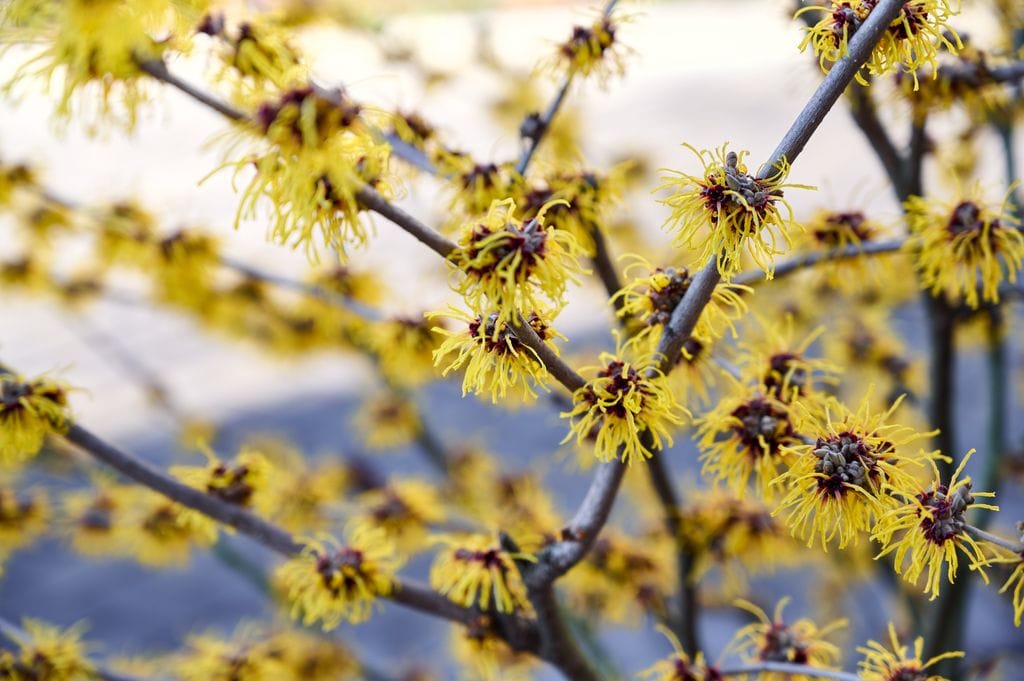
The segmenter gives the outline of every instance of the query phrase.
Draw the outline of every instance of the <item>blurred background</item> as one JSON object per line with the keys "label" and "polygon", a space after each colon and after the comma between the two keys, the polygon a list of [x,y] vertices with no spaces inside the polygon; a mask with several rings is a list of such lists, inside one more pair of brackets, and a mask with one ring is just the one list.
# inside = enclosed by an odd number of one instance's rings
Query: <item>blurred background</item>
{"label": "blurred background", "polygon": [[[216,450],[230,452],[252,433],[277,433],[316,456],[368,455],[351,419],[377,382],[372,367],[361,357],[325,351],[300,358],[276,356],[253,344],[220,337],[174,311],[111,295],[74,310],[0,288],[0,357],[27,375],[49,372],[80,388],[70,396],[76,417],[99,435],[156,463],[202,462],[178,447],[182,420],[200,419],[217,426]],[[637,161],[647,188],[655,188],[658,167],[693,169],[693,156],[680,143],[711,149],[726,141],[750,151],[752,164],[767,158],[821,78],[814,59],[796,49],[802,35],[789,2],[760,0],[629,2],[620,39],[629,49],[626,77],[575,85],[563,115],[580,127],[584,164],[603,169],[625,158]],[[518,122],[500,114],[515,95],[481,60],[490,52],[509,70],[527,75],[576,24],[595,16],[587,3],[378,0],[366,30],[324,25],[302,28],[296,37],[322,83],[344,85],[356,100],[385,109],[413,109],[439,126],[447,139],[483,162],[513,159],[519,152]],[[229,170],[208,176],[222,161],[224,120],[174,91],[152,84],[141,122],[129,137],[114,131],[90,137],[81,127],[51,124],[52,100],[43,94],[21,93],[0,98],[0,155],[6,162],[30,161],[59,195],[79,204],[139,200],[167,226],[197,225],[215,232],[235,260],[298,279],[308,268],[304,254],[266,243],[263,225],[248,220],[233,230],[238,199]],[[178,648],[187,633],[210,629],[228,633],[246,618],[269,616],[274,610],[260,588],[240,576],[237,564],[267,564],[268,554],[241,536],[227,536],[214,554],[197,554],[187,568],[152,571],[126,561],[88,561],[71,554],[54,539],[13,555],[0,582],[0,617],[36,616],[62,625],[85,619],[102,656],[136,655]],[[415,397],[444,442],[486,441],[510,469],[541,469],[553,484],[563,514],[575,508],[590,477],[551,457],[565,431],[557,409],[546,403],[512,412],[460,395],[458,381],[429,386]],[[881,169],[842,105],[828,116],[789,177],[819,190],[788,195],[799,219],[818,207],[858,207],[884,223],[897,225],[900,214]],[[443,267],[416,240],[379,218],[374,240],[351,260],[382,273],[391,291],[388,313],[416,316],[454,301]],[[340,627],[341,638],[359,643],[368,662],[397,671],[427,664],[449,679],[454,671],[436,652],[447,644],[448,628],[389,604],[365,625]],[[609,346],[612,318],[599,285],[589,280],[560,318],[559,328],[581,354]],[[975,588],[969,621],[968,647],[979,654],[1009,647],[1024,655],[1024,635],[1009,626],[1009,605],[990,589]],[[634,673],[668,652],[668,644],[645,623],[637,628],[614,627],[603,634],[625,672]],[[976,445],[984,415],[973,380],[983,363],[977,352],[967,351],[958,367],[961,452]],[[849,601],[848,668],[854,662],[853,645],[879,633],[888,617],[880,589],[868,588]],[[797,599],[787,614],[814,616],[823,594],[806,592],[798,575],[782,573],[755,581],[758,602],[771,606],[783,594]],[[430,177],[407,180],[401,204],[429,224],[444,223],[446,202]],[[653,244],[670,242],[660,228],[668,213],[653,197],[640,190],[620,210]],[[712,660],[747,617],[731,607],[707,612],[704,637]],[[697,479],[696,450],[684,435],[666,456],[677,478]],[[386,470],[432,475],[413,446],[379,457]],[[172,64],[176,73],[200,83],[210,67],[199,54]],[[1003,518],[1024,517],[1019,480],[1006,485]],[[922,343],[920,311],[906,312],[907,345]],[[0,80],[5,80],[22,60],[17,49],[0,54]],[[556,81],[540,74],[534,81],[542,103],[555,92]],[[979,36],[991,28],[979,13],[961,21]],[[899,131],[909,127],[896,106],[883,111]],[[130,293],[142,283],[126,276],[117,289]],[[999,163],[981,171],[1001,183]],[[395,60],[395,52],[413,52],[413,61]],[[1020,423],[1014,419],[1011,436],[1020,438]],[[13,227],[0,217],[0,236]],[[982,157],[998,143],[985,139]],[[936,170],[928,186],[943,186]],[[547,668],[539,678],[557,678]]]}

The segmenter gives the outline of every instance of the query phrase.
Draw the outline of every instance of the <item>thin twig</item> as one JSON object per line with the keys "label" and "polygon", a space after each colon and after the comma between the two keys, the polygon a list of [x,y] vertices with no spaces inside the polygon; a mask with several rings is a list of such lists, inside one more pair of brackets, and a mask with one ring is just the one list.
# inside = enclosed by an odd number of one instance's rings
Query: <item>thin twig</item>
{"label": "thin twig", "polygon": [[561,612],[554,591],[553,586],[550,582],[539,586],[529,587],[529,597],[536,613],[540,646],[539,655],[558,668],[570,681],[601,681],[601,676],[589,659],[582,652],[571,633]]}
{"label": "thin twig", "polygon": [[360,204],[386,218],[410,234],[446,259],[457,247],[455,243],[394,204],[388,201],[375,190],[370,187],[366,186],[356,192],[356,197]]}
{"label": "thin twig", "polygon": [[772,280],[765,280],[763,272],[759,270],[752,270],[740,273],[732,279],[731,283],[742,285],[750,285],[765,281],[772,281],[804,269],[816,266],[820,264],[855,258],[862,255],[867,256],[892,253],[897,252],[902,249],[905,243],[905,239],[893,239],[889,240],[849,246],[843,249],[815,252],[795,257],[777,264],[774,271],[774,276]]}
{"label": "thin twig", "polygon": [[[90,455],[117,470],[127,477],[183,505],[235,529],[283,556],[292,557],[298,554],[302,548],[287,531],[255,515],[243,508],[216,498],[173,479],[145,462],[107,443],[77,424],[71,424],[64,438]],[[478,613],[457,605],[429,588],[404,580],[396,580],[393,591],[389,599],[411,608],[462,624],[472,624],[478,617]]]}
{"label": "thin twig", "polygon": [[923,159],[928,150],[929,142],[926,129],[926,117],[921,113],[919,120],[915,120],[912,124],[907,158],[905,160],[905,170],[902,176],[905,180],[903,202],[912,195],[919,195],[923,194],[922,183]]}
{"label": "thin twig", "polygon": [[564,538],[540,551],[537,564],[524,575],[525,582],[535,588],[552,582],[573,567],[584,557],[608,518],[627,466],[623,461],[616,460],[598,466],[591,484],[573,518],[562,532]]}
{"label": "thin twig", "polygon": [[586,385],[587,381],[555,353],[553,349],[542,341],[530,325],[521,319],[520,322],[512,325],[513,330],[517,339],[533,351],[550,374],[572,394]]}
{"label": "thin twig", "polygon": [[663,456],[653,456],[646,464],[652,485],[662,507],[666,529],[676,546],[676,567],[679,592],[675,612],[669,610],[669,624],[682,646],[688,653],[693,654],[700,650],[699,619],[700,604],[697,586],[689,578],[693,570],[695,557],[683,539],[681,519],[681,503],[669,476]]}
{"label": "thin twig", "polygon": [[[620,314],[625,301],[624,297],[615,295],[621,290],[623,285],[610,253],[607,240],[599,225],[593,223],[590,232],[596,248],[592,260],[596,273],[611,301],[617,314]],[[620,317],[621,322],[627,322],[624,318]]]}
{"label": "thin twig", "polygon": [[1000,547],[1012,553],[1020,555],[1024,558],[1024,543],[1011,541],[990,533],[978,527],[969,524],[964,527],[965,532],[975,539],[987,542]]}
{"label": "thin twig", "polygon": [[[826,116],[870,55],[873,49],[892,21],[900,12],[904,3],[899,0],[881,0],[849,42],[847,55],[834,64],[762,168],[762,173],[770,173],[783,161],[792,164]],[[717,269],[717,256],[712,256],[703,269],[698,272],[686,294],[677,306],[663,332],[658,348],[662,358],[660,367],[665,373],[674,367],[684,342],[688,339],[702,311],[709,301],[721,277]]]}
{"label": "thin twig", "polygon": [[821,669],[805,665],[779,662],[758,662],[758,663],[718,669],[718,674],[723,677],[773,673],[789,674],[822,679],[830,679],[834,681],[859,681],[860,677],[856,674],[837,670]]}
{"label": "thin twig", "polygon": [[871,89],[867,87],[852,87],[849,97],[850,109],[853,119],[864,135],[884,168],[897,195],[901,201],[905,199],[904,180],[904,160],[893,142],[889,133],[879,118]]}
{"label": "thin twig", "polygon": [[[366,186],[356,192],[356,197],[363,206],[380,214],[411,234],[444,257],[457,247],[442,235],[391,203],[370,187]],[[163,60],[148,60],[139,63],[140,69],[157,79],[172,86],[235,122],[240,122],[248,119],[244,113],[238,110],[182,80],[170,72]]]}
{"label": "thin twig", "polygon": [[[525,174],[536,150],[544,138],[566,97],[574,79],[575,71],[570,69],[542,117],[538,118],[531,133],[526,139],[527,144],[516,166],[516,171],[521,176]],[[610,16],[618,0],[608,0],[602,13],[604,17]]]}
{"label": "thin twig", "polygon": [[874,9],[849,42],[847,55],[834,64],[767,162],[765,168],[768,173],[783,159],[792,164],[830,110],[865,62],[893,20],[900,12],[904,4],[901,0],[882,0]]}
{"label": "thin twig", "polygon": [[989,69],[988,76],[993,82],[1004,82],[1017,81],[1024,78],[1024,61],[1017,61],[1009,64]]}
{"label": "thin twig", "polygon": [[227,103],[192,85],[170,72],[165,62],[159,59],[139,60],[138,65],[141,70],[156,79],[175,88],[193,99],[233,121],[240,122],[247,120],[246,114]]}

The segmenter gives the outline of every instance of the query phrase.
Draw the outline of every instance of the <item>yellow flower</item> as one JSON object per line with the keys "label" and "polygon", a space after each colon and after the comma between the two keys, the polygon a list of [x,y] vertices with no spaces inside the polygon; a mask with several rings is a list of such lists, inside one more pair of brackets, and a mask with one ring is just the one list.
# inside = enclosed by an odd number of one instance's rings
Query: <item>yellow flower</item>
{"label": "yellow flower", "polygon": [[[782,612],[790,599],[786,597],[780,600],[776,607],[772,618],[768,617],[764,610],[749,601],[739,599],[733,604],[753,614],[758,620],[739,629],[728,647],[746,662],[769,661],[806,665],[811,668],[824,669],[834,668],[841,656],[841,651],[836,645],[826,640],[826,636],[837,629],[845,627],[848,623],[846,619],[839,619],[820,629],[811,619],[803,618],[789,624],[782,619]],[[773,681],[781,679],[788,681],[809,681],[815,675],[769,674],[762,675],[763,681]]]}
{"label": "yellow flower", "polygon": [[359,663],[351,651],[335,638],[315,635],[305,632],[292,629],[279,631],[260,644],[267,655],[280,661],[282,667],[288,671],[285,679],[296,681],[339,681],[352,678],[360,678]]}
{"label": "yellow flower", "polygon": [[258,639],[254,630],[243,626],[240,632],[228,640],[209,635],[191,635],[186,639],[187,650],[175,665],[175,672],[184,681],[271,681],[287,678],[287,670],[279,659],[269,653]]}
{"label": "yellow flower", "polygon": [[812,546],[817,538],[826,552],[830,541],[837,538],[840,549],[858,542],[860,533],[870,530],[881,515],[900,504],[900,498],[912,497],[919,487],[909,467],[923,465],[924,460],[938,458],[938,452],[912,451],[908,445],[931,435],[887,422],[899,405],[899,400],[883,413],[871,413],[869,393],[854,413],[836,400],[825,402],[823,415],[820,408],[807,409],[804,403],[797,403],[800,413],[796,426],[800,433],[815,440],[809,443],[785,446],[783,456],[793,456],[793,464],[777,478],[776,485],[788,491],[776,512],[791,511],[788,521],[791,531]]}
{"label": "yellow flower", "polygon": [[535,664],[534,659],[528,654],[514,651],[506,642],[482,626],[472,624],[466,627],[456,626],[451,628],[451,648],[454,659],[472,673],[472,678],[484,681],[530,681],[533,677],[531,671]]}
{"label": "yellow flower", "polygon": [[436,129],[416,111],[405,111],[403,112],[395,112],[390,118],[393,134],[406,143],[422,150],[430,142],[436,138]]}
{"label": "yellow flower", "polygon": [[[34,619],[25,619],[22,624],[25,634],[15,634],[13,639],[19,649],[11,654],[14,671],[13,679],[17,681],[24,678],[34,681],[81,681],[94,678],[96,674],[95,666],[87,659],[87,647],[80,639],[85,627],[83,623],[79,623],[63,631],[58,628]],[[0,674],[3,670],[4,657],[0,657]]]}
{"label": "yellow flower", "polygon": [[739,343],[739,355],[736,360],[742,375],[749,380],[760,384],[770,396],[787,404],[820,394],[822,383],[835,383],[836,368],[828,362],[808,356],[808,348],[827,330],[824,326],[814,329],[801,340],[797,342],[795,320],[788,314],[781,324],[774,324],[758,317],[758,329],[748,329]]}
{"label": "yellow flower", "polygon": [[[965,35],[963,48],[951,60],[932,66],[933,74],[919,82],[914,73],[911,78],[901,71],[895,75],[901,94],[911,103],[914,119],[919,120],[929,112],[949,109],[955,104],[959,104],[973,123],[980,125],[999,115],[1010,106],[1008,92],[991,78],[991,68],[987,53],[969,44]],[[949,158],[951,162],[966,169],[975,167],[977,159],[975,154],[964,147],[971,147],[962,143],[967,141],[967,137],[961,136],[955,149],[968,157],[963,159]]]}
{"label": "yellow flower", "polygon": [[283,564],[276,572],[290,607],[290,617],[301,620],[305,626],[320,622],[324,631],[336,628],[344,619],[355,624],[369,619],[376,597],[389,595],[393,587],[393,576],[405,561],[396,554],[393,542],[388,539],[383,529],[357,523],[350,528],[348,545],[340,545],[332,539],[326,541],[308,540],[300,555]]}
{"label": "yellow flower", "polygon": [[448,257],[454,268],[451,279],[453,288],[463,295],[470,309],[477,311],[497,310],[499,322],[514,321],[518,313],[551,308],[557,313],[564,306],[568,282],[580,284],[578,275],[586,273],[579,261],[583,253],[575,238],[568,232],[545,224],[545,207],[533,218],[523,222],[514,217],[516,205],[513,199],[493,202],[487,214],[481,221],[465,226],[457,248]]}
{"label": "yellow flower", "polygon": [[530,610],[530,605],[516,559],[535,560],[531,555],[519,553],[513,555],[498,545],[491,536],[477,534],[456,536],[442,535],[434,538],[437,542],[445,544],[446,548],[437,555],[430,571],[430,585],[452,601],[468,608],[479,605],[484,612],[494,610],[500,613],[511,613],[517,610]]}
{"label": "yellow flower", "polygon": [[981,300],[994,303],[999,301],[998,287],[1005,279],[1014,284],[1024,258],[1024,241],[1006,200],[1000,208],[989,207],[980,199],[981,187],[977,186],[951,203],[942,203],[915,196],[906,201],[907,218],[911,234],[906,247],[914,256],[924,286],[929,288],[934,296],[944,292],[954,303],[962,299],[973,309],[979,306],[979,279],[981,288]]}
{"label": "yellow flower", "polygon": [[[449,313],[432,313],[429,317],[447,316],[460,322],[466,330],[455,332],[436,326],[436,331],[447,338],[433,354],[435,365],[442,368],[442,375],[446,376],[452,371],[463,369],[463,397],[468,393],[479,395],[489,394],[491,401],[496,404],[510,392],[518,392],[518,397],[525,402],[533,401],[537,395],[534,387],[549,392],[548,384],[550,377],[545,366],[534,350],[520,342],[515,332],[507,322],[499,322],[497,311],[472,316],[454,308],[449,308]],[[526,321],[542,341],[557,354],[558,350],[553,342],[555,338],[564,338],[550,327],[545,320],[549,316],[531,312]]]}
{"label": "yellow flower", "polygon": [[0,546],[4,547],[3,552],[10,552],[28,545],[48,530],[50,510],[45,493],[40,490],[33,490],[20,494],[17,489],[6,486],[0,486]]}
{"label": "yellow flower", "polygon": [[[692,284],[694,277],[686,267],[655,267],[641,256],[631,255],[632,262],[625,268],[624,274],[628,281],[612,298],[613,302],[622,301],[617,314],[622,317],[635,319],[644,326],[640,334],[660,334],[671,318],[673,312]],[[718,338],[727,327],[735,335],[734,323],[746,312],[747,308],[739,293],[751,291],[748,287],[725,284],[719,284],[715,288],[711,298],[699,317],[693,332],[697,337]]]}
{"label": "yellow flower", "polygon": [[67,492],[62,499],[62,514],[66,520],[72,548],[81,555],[92,557],[115,556],[130,554],[129,541],[126,530],[125,518],[127,509],[134,497],[130,487],[106,483],[93,490]]}
{"label": "yellow flower", "polygon": [[443,499],[435,488],[429,484],[415,479],[392,479],[384,486],[371,489],[359,495],[354,501],[363,525],[382,529],[389,540],[394,542],[400,552],[412,552],[421,549],[429,526],[443,522],[447,516]]}
{"label": "yellow flower", "polygon": [[748,388],[732,380],[734,388],[697,422],[703,474],[718,482],[724,482],[733,493],[740,497],[745,496],[752,481],[759,495],[767,499],[774,499],[773,484],[792,458],[790,447],[800,444],[802,438],[795,428],[790,406],[763,385]]}
{"label": "yellow flower", "polygon": [[[818,209],[805,224],[805,230],[799,238],[794,240],[795,253],[830,253],[861,249],[865,246],[876,242],[886,234],[885,228],[858,210],[836,210]],[[803,274],[815,286],[823,284],[845,293],[855,294],[863,291],[866,278],[876,285],[882,273],[882,265],[888,263],[889,257],[877,254],[869,256],[859,255],[849,258],[845,258],[814,267],[806,268]]]}
{"label": "yellow flower", "polygon": [[278,243],[303,248],[309,260],[318,261],[318,245],[334,249],[343,260],[351,247],[364,245],[369,235],[360,213],[365,210],[356,198],[356,192],[368,185],[387,195],[391,193],[388,174],[389,146],[375,140],[364,120],[361,107],[340,91],[325,92],[308,86],[285,91],[278,100],[261,103],[255,117],[255,131],[263,136],[263,149],[251,157],[227,164],[236,166],[236,175],[254,164],[256,171],[242,197],[236,220],[255,217],[260,199],[268,199],[271,205],[270,238]]}
{"label": "yellow flower", "polygon": [[489,210],[494,203],[519,195],[522,191],[523,179],[512,164],[476,163],[469,155],[442,150],[434,160],[439,175],[450,178],[457,191],[451,202],[450,207],[461,216],[473,219]]}
{"label": "yellow flower", "polygon": [[618,164],[606,173],[602,174],[593,171],[561,172],[546,178],[545,184],[531,186],[522,196],[522,218],[527,219],[534,217],[547,206],[546,219],[549,224],[573,234],[585,254],[589,257],[595,253],[594,229],[605,224],[609,208],[620,199],[626,180],[626,176],[633,164],[628,162]]}
{"label": "yellow flower", "polygon": [[849,394],[863,394],[867,386],[878,385],[877,398],[880,407],[890,405],[902,395],[907,395],[907,400],[912,404],[923,394],[925,389],[920,358],[913,356],[905,346],[903,340],[894,332],[892,323],[884,312],[877,310],[868,314],[850,314],[840,319],[823,338],[823,348],[825,357],[844,372],[841,387]]}
{"label": "yellow flower", "polygon": [[671,190],[673,194],[661,202],[673,209],[665,225],[676,233],[674,245],[696,252],[695,267],[702,267],[710,257],[717,257],[719,274],[728,279],[743,267],[742,257],[744,249],[749,252],[757,266],[763,269],[770,280],[774,271],[773,257],[783,251],[778,249],[776,231],[786,244],[790,243],[789,233],[795,226],[791,207],[783,198],[783,189],[789,187],[808,189],[812,187],[783,183],[789,171],[789,163],[782,158],[764,178],[749,175],[743,159],[748,152],[726,152],[727,143],[714,150],[699,150],[687,144],[683,145],[695,153],[703,166],[703,176],[696,176],[668,169],[658,190]]}
{"label": "yellow flower", "polygon": [[[891,73],[902,67],[913,75],[916,89],[917,78],[916,71],[926,64],[931,66],[934,74],[940,46],[954,54],[962,47],[960,39],[947,24],[949,18],[957,13],[947,0],[909,0],[904,2],[899,15],[892,21],[876,46],[864,67],[872,75]],[[812,11],[825,14],[814,26],[808,28],[800,47],[804,51],[809,45],[818,58],[822,71],[826,71],[837,61],[848,54],[849,41],[875,8],[879,0],[831,0],[830,6],[811,5],[797,11],[796,16]],[[863,84],[868,83],[858,72],[857,79]],[[947,32],[952,39],[946,37]]]}
{"label": "yellow flower", "polygon": [[1016,584],[1012,593],[1012,598],[1014,610],[1014,622],[1016,627],[1021,627],[1024,616],[1024,552],[1010,560],[1018,563],[1004,584],[999,591],[1000,595],[1010,590],[1011,585]]}
{"label": "yellow flower", "polygon": [[269,500],[266,505],[270,510],[270,518],[277,524],[294,533],[322,532],[333,523],[331,504],[344,493],[346,473],[339,463],[328,459],[318,461],[313,464],[298,450],[285,441],[264,438],[260,438],[247,444],[264,454],[271,462],[274,472],[268,492]]}
{"label": "yellow flower", "polygon": [[287,34],[277,26],[260,17],[240,23],[233,34],[227,28],[222,14],[217,15],[207,14],[195,32],[219,39],[222,48],[218,54],[224,65],[215,76],[216,81],[232,80],[234,97],[238,99],[284,90],[297,85],[308,78],[307,69],[302,65],[299,53],[289,42]]}
{"label": "yellow flower", "polygon": [[715,681],[723,678],[714,665],[709,665],[705,660],[703,652],[698,651],[693,658],[687,654],[674,634],[660,623],[657,628],[670,642],[674,650],[672,654],[666,658],[658,661],[638,674],[638,677],[647,681]]}
{"label": "yellow flower", "polygon": [[40,450],[48,433],[64,433],[69,424],[66,395],[66,388],[45,377],[28,380],[12,374],[0,373],[0,465],[12,466],[33,456]]}
{"label": "yellow flower", "polygon": [[9,163],[0,161],[0,207],[11,208],[13,204],[13,199],[19,190],[24,189],[31,190],[37,187],[36,174],[32,167],[23,163]]}
{"label": "yellow flower", "polygon": [[571,77],[578,74],[584,77],[595,76],[602,85],[606,84],[610,77],[623,75],[625,68],[625,58],[628,51],[617,38],[622,18],[612,15],[598,17],[590,26],[575,25],[571,36],[559,46],[558,52],[541,67],[560,76],[564,74]]}
{"label": "yellow flower", "polygon": [[228,503],[255,509],[262,514],[270,511],[268,489],[274,472],[270,463],[260,452],[249,449],[243,449],[230,464],[221,460],[211,451],[204,447],[203,451],[208,460],[207,466],[176,466],[170,468],[170,473],[186,484]]}
{"label": "yellow flower", "polygon": [[988,579],[983,567],[989,563],[980,546],[964,529],[966,522],[964,515],[967,510],[977,508],[996,511],[999,507],[975,502],[975,497],[995,497],[992,492],[972,492],[972,482],[970,476],[959,479],[974,450],[967,453],[954,473],[948,486],[941,483],[938,470],[933,460],[928,460],[933,469],[934,477],[929,489],[918,493],[905,504],[892,509],[879,518],[872,534],[872,539],[883,545],[876,559],[895,552],[895,570],[907,581],[917,585],[922,574],[927,572],[924,589],[933,600],[938,596],[944,563],[948,580],[952,584],[958,568],[958,548],[971,560],[970,569],[978,571],[987,583]]}
{"label": "yellow flower", "polygon": [[169,566],[181,566],[187,563],[193,546],[207,548],[215,544],[218,534],[218,526],[213,520],[198,512],[171,501],[161,495],[144,488],[130,488],[124,492],[129,501],[125,522],[127,536],[125,540],[126,554],[133,557],[144,565],[156,567]]}
{"label": "yellow flower", "polygon": [[451,460],[446,486],[442,491],[444,498],[449,500],[484,527],[500,527],[525,551],[538,550],[557,536],[558,531],[564,524],[539,471],[525,470],[514,472],[502,472],[494,456],[482,450],[470,448],[457,453]]}
{"label": "yellow flower", "polygon": [[936,675],[928,675],[925,670],[943,659],[963,657],[964,652],[946,652],[931,658],[926,662],[921,661],[924,643],[923,637],[918,637],[915,641],[912,657],[908,645],[900,645],[894,625],[890,623],[888,627],[891,649],[871,639],[865,646],[857,649],[866,658],[859,663],[861,670],[859,674],[862,681],[892,681],[896,679],[913,679],[917,681],[948,681],[943,677]]}
{"label": "yellow flower", "polygon": [[352,419],[353,424],[358,431],[365,446],[373,450],[386,450],[407,445],[417,437],[421,428],[419,414],[415,404],[407,397],[391,392],[384,392],[366,398]]}
{"label": "yellow flower", "polygon": [[387,380],[404,387],[415,387],[435,377],[433,356],[442,342],[443,336],[423,315],[394,317],[370,323],[357,332],[358,342],[365,345],[379,357],[377,365]]}
{"label": "yellow flower", "polygon": [[56,115],[61,118],[86,118],[90,131],[101,121],[114,120],[130,130],[136,122],[138,108],[147,98],[142,84],[147,77],[139,68],[139,61],[158,59],[170,46],[181,48],[180,30],[196,16],[188,3],[171,0],[72,0],[56,3],[45,0],[12,0],[0,9],[0,27],[6,38],[26,42],[41,42],[46,46],[20,67],[8,87],[30,78],[39,78],[49,87],[55,81],[60,84]]}
{"label": "yellow flower", "polygon": [[[581,445],[590,438],[594,437],[594,456],[601,461],[620,459],[629,464],[649,458],[666,443],[672,445],[671,429],[683,423],[689,412],[677,402],[668,387],[664,376],[658,369],[658,356],[646,355],[633,359],[635,346],[620,344],[615,354],[603,353],[599,356],[603,366],[582,369],[597,374],[573,394],[574,408],[560,415],[571,420],[570,431],[562,442],[567,442],[575,436],[577,444]],[[649,433],[649,442],[645,445],[641,437],[644,432]]]}
{"label": "yellow flower", "polygon": [[625,624],[638,623],[648,610],[655,612],[664,607],[658,600],[673,591],[674,567],[673,541],[663,532],[645,532],[626,534],[606,529],[595,541],[585,559],[572,570],[565,578],[570,600],[575,610],[588,619]]}
{"label": "yellow flower", "polygon": [[722,371],[712,355],[713,344],[711,338],[692,335],[684,341],[673,369],[668,377],[674,394],[678,395],[681,403],[686,407],[695,402],[701,405],[706,404],[710,398],[710,389],[717,383]]}
{"label": "yellow flower", "polygon": [[807,558],[805,550],[792,538],[783,521],[772,515],[773,506],[747,496],[741,497],[728,488],[718,487],[705,490],[694,490],[687,495],[688,501],[681,511],[682,540],[695,559],[687,578],[695,584],[714,567],[719,566],[723,573],[723,586],[726,593],[745,593],[747,573],[756,574],[773,571],[776,567],[794,565]]}

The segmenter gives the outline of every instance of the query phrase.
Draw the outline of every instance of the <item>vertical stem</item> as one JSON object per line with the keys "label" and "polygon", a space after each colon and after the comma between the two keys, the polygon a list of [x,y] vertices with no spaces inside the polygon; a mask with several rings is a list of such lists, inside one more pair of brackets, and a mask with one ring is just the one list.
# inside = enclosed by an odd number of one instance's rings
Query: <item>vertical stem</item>
{"label": "vertical stem", "polygon": [[669,625],[685,650],[692,655],[700,650],[699,621],[699,597],[696,585],[691,582],[689,578],[693,565],[693,556],[682,541],[678,498],[665,465],[663,453],[656,453],[646,464],[652,485],[662,506],[666,527],[676,546],[676,557],[679,586],[678,600],[675,608],[669,608]]}
{"label": "vertical stem", "polygon": [[570,632],[562,615],[552,584],[547,584],[537,589],[531,589],[529,596],[537,615],[537,625],[540,637],[540,656],[550,662],[570,681],[602,681],[602,676],[582,652]]}
{"label": "vertical stem", "polygon": [[953,413],[955,348],[954,347],[954,312],[944,298],[933,297],[926,291],[924,303],[927,315],[931,347],[930,366],[929,370],[931,398],[928,407],[929,425],[940,430],[933,441],[934,446],[954,461],[938,463],[940,476],[944,481],[951,476],[955,465],[954,417]]}
{"label": "vertical stem", "polygon": [[[998,492],[1002,459],[1006,448],[1006,416],[1008,405],[1008,385],[1010,374],[1007,364],[1007,351],[1004,332],[1004,321],[1001,307],[995,307],[988,311],[987,338],[987,359],[989,390],[989,415],[986,459],[980,487],[983,491]],[[974,519],[974,524],[982,529],[987,529],[993,514],[985,513]]]}

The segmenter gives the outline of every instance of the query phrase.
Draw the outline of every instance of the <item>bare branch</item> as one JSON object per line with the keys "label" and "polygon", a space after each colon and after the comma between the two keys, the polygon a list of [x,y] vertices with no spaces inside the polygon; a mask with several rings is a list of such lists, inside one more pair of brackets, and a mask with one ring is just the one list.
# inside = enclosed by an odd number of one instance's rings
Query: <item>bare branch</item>
{"label": "bare branch", "polygon": [[229,104],[193,86],[170,72],[165,62],[160,59],[139,60],[138,65],[141,70],[156,79],[175,88],[193,99],[233,121],[240,122],[247,120],[247,115]]}
{"label": "bare branch", "polygon": [[[850,41],[847,55],[835,63],[762,168],[762,174],[771,173],[773,168],[783,160],[791,164],[799,155],[810,138],[869,56],[874,47],[903,6],[902,0],[881,0]],[[659,343],[658,350],[662,355],[661,369],[666,372],[672,369],[684,343],[690,335],[702,311],[709,301],[721,277],[717,269],[717,256],[713,256],[705,266],[695,277],[685,296],[676,307]]]}
{"label": "bare branch", "polygon": [[521,319],[519,323],[512,325],[517,339],[536,353],[549,373],[557,379],[570,393],[574,393],[581,388],[588,382],[570,366],[566,363],[545,343],[539,337],[529,324]]}
{"label": "bare branch", "polygon": [[717,669],[719,675],[724,677],[771,673],[772,672],[824,679],[830,679],[834,681],[859,681],[860,677],[856,674],[835,670],[821,669],[805,665],[779,662],[765,662]]}
{"label": "bare branch", "polygon": [[905,181],[904,176],[904,161],[880,119],[869,87],[853,87],[850,92],[849,99],[850,109],[853,119],[864,135],[884,168],[897,195],[903,198]]}
{"label": "bare branch", "polygon": [[[231,504],[181,483],[139,459],[107,443],[77,424],[71,424],[64,438],[81,450],[117,470],[127,477],[185,506],[232,527],[281,555],[291,557],[298,554],[302,547],[287,531],[253,514],[244,508]],[[479,612],[460,607],[427,587],[409,581],[396,579],[393,592],[389,599],[416,610],[466,625],[476,622]]]}
{"label": "bare branch", "polygon": [[[842,249],[810,253],[781,262],[776,265],[772,281],[804,269],[823,264],[854,258],[863,255],[868,256],[893,253],[900,251],[905,243],[905,239],[893,239],[889,240],[856,245],[852,245]],[[762,270],[752,270],[741,273],[733,278],[731,283],[743,285],[751,285],[765,280]]]}
{"label": "bare branch", "polygon": [[[520,175],[524,175],[536,150],[547,133],[554,118],[557,114],[567,95],[574,77],[574,72],[570,71],[566,76],[564,80],[543,116],[538,118],[530,135],[526,137],[527,144],[516,166],[516,170]],[[609,17],[618,1],[616,0],[609,0],[603,11],[603,16]]]}
{"label": "bare branch", "polygon": [[967,533],[975,539],[993,544],[1008,551],[1020,555],[1024,560],[1024,542],[1014,542],[990,533],[977,527],[968,524],[963,528]]}
{"label": "bare branch", "polygon": [[378,213],[409,233],[445,259],[457,248],[456,244],[449,240],[441,234],[397,206],[388,201],[371,187],[366,186],[356,192],[356,197],[363,206]]}

